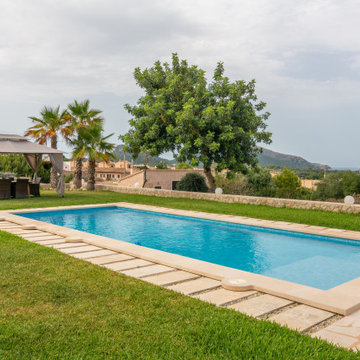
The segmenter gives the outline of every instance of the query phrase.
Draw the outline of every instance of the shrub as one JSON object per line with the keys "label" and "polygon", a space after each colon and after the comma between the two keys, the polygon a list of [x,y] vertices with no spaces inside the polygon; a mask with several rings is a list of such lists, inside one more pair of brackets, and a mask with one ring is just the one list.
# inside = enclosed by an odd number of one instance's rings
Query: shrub
{"label": "shrub", "polygon": [[249,189],[249,185],[247,180],[243,174],[232,174],[228,176],[225,176],[221,174],[216,174],[215,179],[216,187],[218,187],[222,189],[224,194],[246,195],[250,195]]}
{"label": "shrub", "polygon": [[246,176],[247,181],[250,189],[253,195],[260,196],[274,196],[275,194],[274,183],[271,175],[269,169],[259,167],[261,168],[250,168]]}
{"label": "shrub", "polygon": [[201,175],[197,173],[188,173],[178,182],[176,186],[176,190],[184,191],[201,192],[208,192],[208,188],[206,184],[204,176]]}
{"label": "shrub", "polygon": [[328,174],[318,185],[316,193],[317,197],[322,200],[333,199],[341,199],[348,195],[351,195],[360,193],[360,175],[352,171],[348,170],[349,171],[340,171],[333,173]]}
{"label": "shrub", "polygon": [[65,177],[65,183],[70,183],[73,179],[73,173],[71,173],[66,176]]}
{"label": "shrub", "polygon": [[156,166],[157,169],[168,169],[167,165],[163,162],[161,162],[163,161],[159,162]]}
{"label": "shrub", "polygon": [[176,169],[191,169],[193,168],[190,164],[186,162],[181,162],[183,163],[179,163],[176,165]]}
{"label": "shrub", "polygon": [[274,178],[274,182],[277,188],[277,193],[279,197],[293,198],[296,197],[297,193],[301,186],[301,183],[299,178],[292,170],[288,169],[285,167],[281,173]]}

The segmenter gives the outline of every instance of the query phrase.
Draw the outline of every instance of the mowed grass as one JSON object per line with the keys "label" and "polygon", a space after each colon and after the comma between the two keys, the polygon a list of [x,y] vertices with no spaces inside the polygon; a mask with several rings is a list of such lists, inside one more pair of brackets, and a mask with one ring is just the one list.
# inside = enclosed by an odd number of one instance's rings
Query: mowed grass
{"label": "mowed grass", "polygon": [[224,309],[152,285],[70,257],[55,250],[31,243],[9,234],[0,231],[0,359],[196,359],[360,359],[359,355],[266,321],[255,320],[232,310]]}
{"label": "mowed grass", "polygon": [[54,191],[41,191],[41,198],[35,198],[20,200],[0,200],[0,210],[57,206],[107,203],[112,202],[126,202],[160,206],[169,208],[202,211],[206,212],[224,214],[244,216],[272,220],[283,221],[350,230],[360,231],[360,214],[337,213],[324,211],[281,208],[259,205],[254,205],[223,203],[212,201],[177,198],[169,198],[130,194],[124,194],[108,191],[96,191],[92,192],[82,191],[67,191],[64,198],[59,197]]}

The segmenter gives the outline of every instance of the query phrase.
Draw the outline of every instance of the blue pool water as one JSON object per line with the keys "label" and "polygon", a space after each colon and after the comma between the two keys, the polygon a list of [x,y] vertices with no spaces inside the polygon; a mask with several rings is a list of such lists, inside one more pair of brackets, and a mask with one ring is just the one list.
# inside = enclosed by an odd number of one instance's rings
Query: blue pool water
{"label": "blue pool water", "polygon": [[310,286],[322,289],[328,289],[360,276],[360,242],[272,229],[221,222],[117,207],[104,207],[61,211],[21,213],[19,215],[38,220],[132,243],[209,262]]}

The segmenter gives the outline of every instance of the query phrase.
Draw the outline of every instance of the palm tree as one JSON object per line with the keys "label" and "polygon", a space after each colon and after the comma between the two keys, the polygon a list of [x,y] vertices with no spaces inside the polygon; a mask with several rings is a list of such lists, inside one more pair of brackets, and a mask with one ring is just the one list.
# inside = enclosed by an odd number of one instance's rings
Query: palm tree
{"label": "palm tree", "polygon": [[95,184],[96,162],[99,160],[108,162],[111,158],[115,158],[113,153],[115,146],[114,144],[108,142],[107,139],[113,135],[103,136],[103,129],[102,124],[96,123],[96,122],[86,127],[79,128],[78,133],[78,137],[72,141],[74,148],[73,153],[73,157],[77,159],[87,157],[89,162],[88,167],[88,177],[87,190],[95,190]]}
{"label": "palm tree", "polygon": [[[52,148],[57,149],[58,134],[60,134],[67,138],[71,135],[72,130],[69,126],[69,121],[70,119],[67,110],[60,111],[60,105],[54,108],[52,107],[44,106],[40,113],[40,117],[28,117],[33,121],[34,125],[28,128],[24,136],[29,136],[35,139],[35,141],[41,144],[47,143],[49,139]],[[51,187],[56,188],[57,180],[57,175],[56,171],[52,166],[50,181]]]}
{"label": "palm tree", "polygon": [[[86,100],[79,102],[76,99],[73,104],[69,104],[68,108],[71,118],[71,127],[74,134],[74,137],[70,143],[81,143],[81,138],[80,133],[82,133],[82,129],[95,123],[102,125],[103,123],[103,119],[100,115],[102,111],[90,108],[90,101]],[[80,188],[82,179],[82,168],[84,156],[81,151],[73,151],[73,157],[76,162],[76,166],[74,174],[74,179],[73,181],[76,188]]]}

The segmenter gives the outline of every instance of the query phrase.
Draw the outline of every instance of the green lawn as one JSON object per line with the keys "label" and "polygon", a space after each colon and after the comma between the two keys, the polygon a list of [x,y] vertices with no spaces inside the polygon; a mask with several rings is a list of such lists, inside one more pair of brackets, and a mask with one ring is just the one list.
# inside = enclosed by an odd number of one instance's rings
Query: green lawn
{"label": "green lawn", "polygon": [[138,359],[313,359],[360,359],[359,355],[265,321],[259,321],[231,310],[218,308],[209,304],[146,283],[70,257],[55,250],[31,243],[9,234],[0,231],[0,359]]}
{"label": "green lawn", "polygon": [[64,198],[60,198],[54,191],[42,191],[42,197],[22,200],[0,200],[0,210],[41,207],[69,205],[105,203],[121,201],[135,203],[160,206],[179,209],[195,210],[216,213],[246,216],[249,217],[292,222],[313,225],[360,231],[360,214],[335,213],[316,210],[308,210],[281,208],[277,208],[268,206],[222,203],[212,201],[175,198],[163,198],[151,196],[128,194],[123,194],[107,191],[96,191],[92,192],[82,191],[68,191]]}

